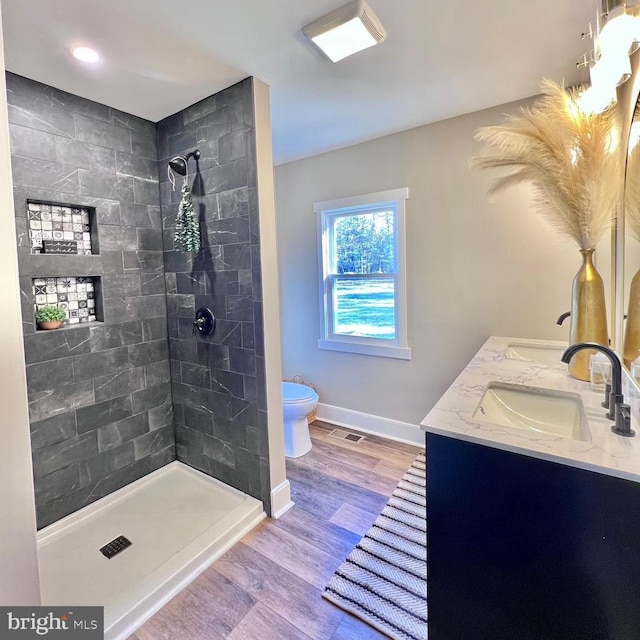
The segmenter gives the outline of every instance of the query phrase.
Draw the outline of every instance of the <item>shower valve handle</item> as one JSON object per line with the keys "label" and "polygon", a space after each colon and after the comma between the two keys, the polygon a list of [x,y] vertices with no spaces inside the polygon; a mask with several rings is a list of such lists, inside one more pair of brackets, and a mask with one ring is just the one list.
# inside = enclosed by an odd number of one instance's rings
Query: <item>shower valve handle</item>
{"label": "shower valve handle", "polygon": [[209,336],[215,331],[216,320],[214,315],[210,308],[202,307],[197,310],[193,324],[193,335],[196,335],[196,331],[202,335]]}

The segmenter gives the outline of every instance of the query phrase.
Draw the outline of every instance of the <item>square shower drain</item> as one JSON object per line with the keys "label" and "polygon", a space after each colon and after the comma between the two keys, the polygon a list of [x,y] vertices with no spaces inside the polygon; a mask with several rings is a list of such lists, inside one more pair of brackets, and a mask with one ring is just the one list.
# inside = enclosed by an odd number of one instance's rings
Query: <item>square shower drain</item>
{"label": "square shower drain", "polygon": [[119,536],[111,541],[100,549],[100,552],[108,559],[110,559],[133,544],[124,536]]}

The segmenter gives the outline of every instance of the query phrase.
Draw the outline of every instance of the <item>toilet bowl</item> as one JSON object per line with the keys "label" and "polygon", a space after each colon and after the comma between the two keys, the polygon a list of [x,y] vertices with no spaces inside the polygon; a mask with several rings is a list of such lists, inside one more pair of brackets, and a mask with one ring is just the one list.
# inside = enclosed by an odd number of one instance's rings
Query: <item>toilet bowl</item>
{"label": "toilet bowl", "polygon": [[309,452],[312,447],[307,419],[308,415],[315,410],[319,400],[317,393],[310,387],[300,384],[288,382],[282,382],[285,446],[285,456],[291,458],[297,458]]}

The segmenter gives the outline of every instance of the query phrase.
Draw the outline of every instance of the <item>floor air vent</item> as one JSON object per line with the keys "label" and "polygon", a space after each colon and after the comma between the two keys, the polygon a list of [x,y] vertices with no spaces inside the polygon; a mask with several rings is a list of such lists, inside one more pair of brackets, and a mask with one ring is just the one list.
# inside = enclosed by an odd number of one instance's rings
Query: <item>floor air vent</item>
{"label": "floor air vent", "polygon": [[110,559],[128,547],[133,544],[124,536],[119,536],[101,548],[100,547],[100,552],[108,559]]}
{"label": "floor air vent", "polygon": [[329,433],[329,436],[339,439],[346,440],[351,442],[358,443],[363,440],[364,440],[364,436],[352,433],[338,429],[335,429]]}

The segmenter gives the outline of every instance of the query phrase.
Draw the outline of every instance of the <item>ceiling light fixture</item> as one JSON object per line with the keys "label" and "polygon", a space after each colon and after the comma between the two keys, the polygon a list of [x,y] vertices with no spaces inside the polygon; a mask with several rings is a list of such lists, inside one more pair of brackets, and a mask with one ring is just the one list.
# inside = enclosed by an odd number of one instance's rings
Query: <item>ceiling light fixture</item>
{"label": "ceiling light fixture", "polygon": [[379,19],[364,0],[355,0],[348,4],[333,11],[303,27],[303,33],[316,44],[330,60],[335,63],[357,52],[375,45],[385,40],[386,33]]}
{"label": "ceiling light fixture", "polygon": [[82,47],[77,47],[72,50],[73,56],[80,61],[85,63],[94,64],[100,61],[100,57],[99,53],[95,50],[88,47],[80,46]]}

